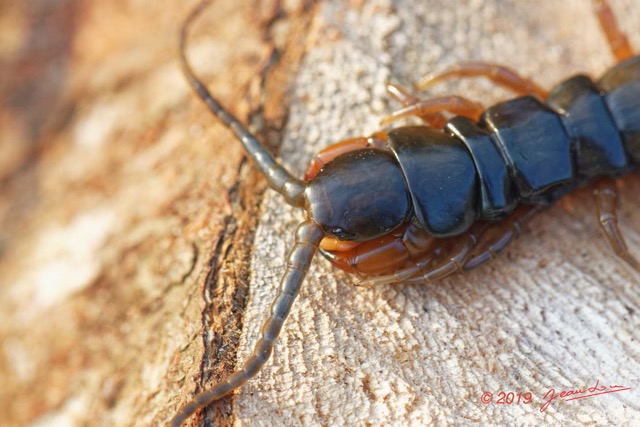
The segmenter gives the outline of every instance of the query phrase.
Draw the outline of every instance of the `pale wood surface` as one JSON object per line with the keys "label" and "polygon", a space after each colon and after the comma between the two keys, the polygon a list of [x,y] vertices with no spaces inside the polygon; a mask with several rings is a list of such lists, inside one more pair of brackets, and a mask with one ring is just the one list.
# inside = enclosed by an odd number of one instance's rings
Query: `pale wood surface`
{"label": "pale wood surface", "polygon": [[[21,162],[32,167],[2,186],[2,257],[0,261],[0,336],[2,340],[0,410],[7,425],[160,425],[193,394],[201,372],[203,322],[211,333],[205,375],[224,375],[235,362],[234,342],[239,339],[239,360],[249,353],[275,290],[301,213],[283,205],[281,198],[265,188],[228,133],[211,119],[183,84],[175,63],[175,32],[189,5],[151,2],[68,2],[76,16],[62,68],[47,77],[59,92],[40,99],[23,116],[13,104],[2,104],[3,179]],[[351,279],[318,257],[266,369],[237,394],[215,406],[218,425],[543,425],[632,425],[639,418],[640,350],[640,276],[614,257],[596,226],[589,191],[584,191],[538,216],[525,234],[499,259],[470,273],[427,286],[396,286],[367,291],[350,287]],[[425,73],[467,59],[507,63],[547,87],[580,70],[598,76],[612,63],[587,1],[541,2],[495,1],[453,3],[442,0],[322,2],[305,10],[293,1],[283,6],[289,14],[269,27],[270,3],[235,5],[221,0],[205,16],[191,43],[190,56],[207,83],[243,118],[262,103],[259,74],[270,43],[283,48],[286,57],[265,75],[266,125],[277,129],[289,107],[281,150],[284,163],[301,173],[312,153],[336,140],[376,131],[379,119],[394,106],[383,93],[386,80],[408,85]],[[639,177],[624,179],[620,217],[632,250],[640,255]],[[3,65],[27,67],[14,61],[33,15],[16,6],[3,6],[3,20],[13,23],[2,42]],[[538,411],[546,390],[587,388],[597,381],[631,387],[631,391],[554,404],[545,412]],[[440,86],[431,93],[461,93],[489,104],[509,95],[478,80]],[[630,0],[611,1],[634,46],[640,47],[640,36],[632,31],[640,20],[640,8]],[[532,392],[532,404],[496,405],[499,391]],[[36,165],[18,142],[38,145]],[[48,118],[40,133],[32,137],[34,119]],[[483,391],[494,392],[494,404],[479,403]],[[12,72],[16,82],[29,81],[30,75]],[[199,255],[190,274],[195,246]],[[207,283],[210,259],[215,268]],[[277,142],[279,132],[267,132]]]}

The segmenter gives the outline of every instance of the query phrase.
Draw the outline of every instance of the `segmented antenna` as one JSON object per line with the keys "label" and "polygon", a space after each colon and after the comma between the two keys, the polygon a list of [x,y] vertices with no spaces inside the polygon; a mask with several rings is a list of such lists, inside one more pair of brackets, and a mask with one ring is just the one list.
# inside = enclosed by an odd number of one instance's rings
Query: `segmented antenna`
{"label": "segmented antenna", "polygon": [[232,131],[242,144],[246,153],[254,162],[260,171],[265,177],[270,187],[285,197],[287,203],[295,207],[303,207],[305,185],[303,181],[293,176],[281,165],[275,159],[268,149],[232,114],[217,101],[195,74],[186,57],[185,49],[188,30],[192,23],[209,4],[209,0],[204,0],[194,8],[185,21],[181,29],[179,45],[179,57],[183,73],[199,98],[203,100],[211,112],[227,127]]}
{"label": "segmented antenna", "polygon": [[[324,235],[322,228],[312,220],[306,220],[297,228],[295,244],[289,255],[287,268],[281,281],[280,288],[271,306],[270,315],[263,325],[261,335],[256,344],[252,355],[244,364],[240,370],[234,372],[224,380],[216,384],[210,389],[197,395],[192,401],[183,406],[170,422],[170,427],[178,427],[189,417],[197,411],[241,386],[258,373],[269,358],[273,350],[274,344],[288,315],[313,258]],[[180,61],[184,75],[196,93],[205,103],[213,114],[220,119],[222,123],[232,131],[242,144],[247,154],[254,162],[266,179],[270,187],[284,196],[287,202],[293,206],[300,207],[304,206],[304,197],[305,183],[293,176],[277,162],[267,148],[215,99],[203,84],[196,76],[186,58],[185,47],[188,29],[193,21],[210,2],[203,0],[188,16],[181,30],[179,49]]]}
{"label": "segmented antenna", "polygon": [[256,344],[252,355],[245,363],[242,368],[232,374],[224,380],[216,384],[210,389],[197,395],[192,401],[183,406],[170,422],[170,427],[179,427],[189,417],[197,411],[241,386],[258,373],[271,355],[275,342],[288,315],[320,242],[324,236],[324,232],[318,224],[311,220],[306,220],[299,225],[296,232],[296,239],[295,244],[289,255],[287,268],[281,282],[280,289],[271,306],[270,315],[262,327],[261,336]]}

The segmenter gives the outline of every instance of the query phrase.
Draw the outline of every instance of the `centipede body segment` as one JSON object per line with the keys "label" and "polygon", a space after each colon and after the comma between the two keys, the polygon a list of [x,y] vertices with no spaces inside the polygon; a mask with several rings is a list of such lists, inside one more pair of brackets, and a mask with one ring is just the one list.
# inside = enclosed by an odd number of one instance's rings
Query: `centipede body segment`
{"label": "centipede body segment", "polygon": [[639,272],[640,264],[629,252],[617,224],[615,179],[636,170],[640,157],[640,56],[634,56],[625,34],[620,31],[606,0],[593,0],[594,10],[618,63],[596,81],[585,75],[572,76],[548,92],[506,66],[477,62],[458,65],[439,74],[428,75],[418,85],[421,89],[451,78],[484,77],[515,92],[519,96],[485,109],[479,103],[456,95],[422,100],[400,85],[389,85],[389,93],[404,105],[384,119],[385,124],[411,115],[421,118],[428,126],[401,126],[340,142],[320,152],[311,162],[303,180],[293,177],[273,156],[266,147],[211,95],[193,72],[184,54],[188,27],[209,2],[203,1],[186,20],[181,34],[180,57],[186,79],[215,116],[235,134],[272,189],[283,195],[289,205],[305,208],[307,219],[299,226],[280,287],[252,355],[239,370],[184,406],[169,424],[178,427],[200,408],[240,387],[260,370],[267,360],[317,250],[339,268],[356,275],[361,286],[369,287],[400,282],[422,284],[473,268],[496,256],[517,235],[530,216],[581,186],[593,184],[598,221],[616,254]]}

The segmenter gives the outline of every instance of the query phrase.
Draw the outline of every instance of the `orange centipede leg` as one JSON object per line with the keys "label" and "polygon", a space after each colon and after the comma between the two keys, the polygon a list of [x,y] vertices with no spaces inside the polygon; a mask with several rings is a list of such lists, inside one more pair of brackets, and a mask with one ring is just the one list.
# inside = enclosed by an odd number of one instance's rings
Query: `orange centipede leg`
{"label": "orange centipede leg", "polygon": [[547,98],[547,91],[530,79],[526,78],[522,76],[510,67],[498,64],[483,62],[467,62],[454,65],[450,68],[438,73],[429,74],[420,80],[416,85],[416,89],[423,90],[449,79],[456,78],[484,77],[496,84],[511,90],[519,95],[534,95],[543,100]]}
{"label": "orange centipede leg", "polygon": [[475,121],[479,120],[480,116],[484,110],[482,104],[476,102],[460,96],[447,96],[440,97],[417,101],[417,102],[393,112],[381,120],[381,124],[385,125],[397,120],[408,117],[413,116],[423,117],[428,115],[445,111],[456,115],[468,117]]}
{"label": "orange centipede leg", "polygon": [[362,277],[378,276],[392,274],[402,269],[407,265],[413,265],[417,262],[423,261],[431,254],[438,255],[441,249],[439,241],[414,225],[410,223],[379,238],[364,242],[349,251],[324,251],[325,256],[335,265],[339,268]]}
{"label": "orange centipede leg", "polygon": [[620,30],[614,14],[607,0],[593,0],[593,8],[600,25],[606,37],[612,53],[618,62],[620,62],[634,55],[634,53],[632,48],[625,33]]}

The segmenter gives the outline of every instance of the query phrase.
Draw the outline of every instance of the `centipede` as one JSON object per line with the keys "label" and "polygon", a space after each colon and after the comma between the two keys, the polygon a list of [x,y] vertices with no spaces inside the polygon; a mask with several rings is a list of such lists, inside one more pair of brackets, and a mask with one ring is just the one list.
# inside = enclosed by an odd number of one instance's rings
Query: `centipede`
{"label": "centipede", "polygon": [[[386,91],[403,106],[382,119],[384,129],[370,135],[347,139],[326,147],[312,159],[302,180],[290,173],[252,132],[218,101],[192,69],[185,53],[190,26],[209,4],[207,0],[196,6],[183,23],[179,40],[179,58],[184,76],[197,96],[223,125],[230,129],[269,186],[291,206],[304,209],[306,219],[298,225],[280,285],[252,354],[239,369],[184,405],[168,424],[178,427],[199,410],[239,388],[258,374],[268,360],[314,258],[318,252],[336,267],[354,275],[357,286],[368,288],[401,283],[420,285],[471,270],[498,256],[535,214],[581,187],[592,187],[597,221],[615,256],[640,274],[640,263],[629,250],[618,224],[617,209],[619,196],[615,180],[637,171],[640,153],[640,61],[620,27],[607,0],[592,0],[593,10],[616,63],[597,80],[579,73],[548,90],[508,66],[485,62],[465,62],[426,76],[415,85],[417,92],[448,80],[482,77],[514,93],[515,97],[487,108],[463,96],[445,96],[423,99],[399,84],[389,83]],[[421,121],[419,125],[394,126],[396,121],[409,117]]]}

